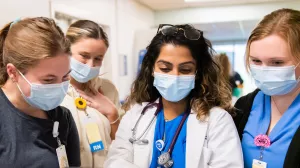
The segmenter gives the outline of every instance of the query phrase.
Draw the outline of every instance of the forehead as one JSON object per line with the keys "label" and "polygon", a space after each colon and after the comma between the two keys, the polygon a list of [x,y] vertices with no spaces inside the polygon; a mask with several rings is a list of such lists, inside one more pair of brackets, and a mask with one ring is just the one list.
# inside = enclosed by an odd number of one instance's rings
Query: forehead
{"label": "forehead", "polygon": [[264,38],[256,41],[253,41],[250,45],[250,51],[249,55],[256,58],[264,60],[264,59],[281,58],[288,59],[292,59],[291,55],[290,50],[286,41],[279,36],[277,35],[271,35],[269,36]]}
{"label": "forehead", "polygon": [[196,62],[195,61],[189,49],[190,48],[188,48],[184,46],[169,44],[165,44],[167,45],[162,46],[158,57],[157,60],[157,61],[162,60],[167,61],[174,64],[179,64],[183,62],[192,61]]}
{"label": "forehead", "polygon": [[38,76],[41,76],[50,74],[58,76],[63,76],[67,74],[70,69],[70,58],[68,54],[58,54],[57,56],[40,60],[37,64],[37,65],[27,70],[27,73],[31,73]]}
{"label": "forehead", "polygon": [[72,52],[77,51],[82,51],[90,53],[101,54],[104,52],[106,52],[107,48],[106,45],[103,40],[99,39],[88,38],[84,38],[80,40],[73,44],[72,43],[71,50]]}

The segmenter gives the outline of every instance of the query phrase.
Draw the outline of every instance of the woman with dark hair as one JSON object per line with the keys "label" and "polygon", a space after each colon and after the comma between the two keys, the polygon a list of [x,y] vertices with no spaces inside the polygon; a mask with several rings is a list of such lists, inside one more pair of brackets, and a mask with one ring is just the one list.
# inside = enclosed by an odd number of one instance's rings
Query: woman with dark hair
{"label": "woman with dark hair", "polygon": [[157,33],[147,48],[147,52],[143,61],[141,71],[133,84],[131,94],[128,98],[125,104],[125,108],[129,109],[122,120],[116,134],[116,138],[111,145],[105,167],[112,168],[123,166],[129,168],[146,167],[154,168],[161,167],[167,167],[180,168],[184,167],[193,168],[214,168],[218,167],[229,168],[239,168],[243,167],[243,161],[241,148],[237,132],[231,117],[227,111],[231,111],[231,94],[226,79],[218,74],[220,70],[217,64],[213,61],[211,45],[203,36],[203,32],[188,25],[160,25]]}

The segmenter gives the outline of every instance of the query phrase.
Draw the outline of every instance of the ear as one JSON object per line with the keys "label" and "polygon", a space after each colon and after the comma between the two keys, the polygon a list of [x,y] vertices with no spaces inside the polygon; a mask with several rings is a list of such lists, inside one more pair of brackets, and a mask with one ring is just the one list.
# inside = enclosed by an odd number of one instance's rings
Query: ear
{"label": "ear", "polygon": [[13,64],[9,63],[6,65],[6,70],[9,77],[13,82],[18,82],[18,80],[19,74],[17,69]]}

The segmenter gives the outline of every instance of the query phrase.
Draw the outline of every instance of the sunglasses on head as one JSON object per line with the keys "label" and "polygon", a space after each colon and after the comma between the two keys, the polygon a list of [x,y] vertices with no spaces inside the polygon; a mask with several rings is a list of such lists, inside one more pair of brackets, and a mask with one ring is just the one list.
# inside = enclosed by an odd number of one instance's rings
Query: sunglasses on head
{"label": "sunglasses on head", "polygon": [[167,24],[160,24],[158,29],[157,33],[161,32],[163,35],[168,36],[172,36],[178,33],[180,30],[184,32],[185,39],[186,38],[190,40],[198,40],[203,34],[203,32],[194,28],[190,28],[184,29],[186,28],[180,28],[173,25]]}

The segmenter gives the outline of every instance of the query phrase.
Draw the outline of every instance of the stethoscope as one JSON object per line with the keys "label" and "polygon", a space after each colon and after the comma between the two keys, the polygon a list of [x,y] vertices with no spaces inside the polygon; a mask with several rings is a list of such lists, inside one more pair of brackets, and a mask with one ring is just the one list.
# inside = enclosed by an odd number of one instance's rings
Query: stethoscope
{"label": "stethoscope", "polygon": [[[162,103],[160,98],[159,103],[150,103],[145,106],[140,115],[133,129],[132,130],[132,137],[128,140],[132,143],[135,143],[141,145],[146,145],[150,142],[146,139],[141,139],[148,130],[160,111],[162,107]],[[173,149],[180,132],[182,128],[184,123],[189,115],[190,111],[190,107],[189,106],[186,110],[184,115],[176,131],[175,135],[172,140],[171,144],[167,152],[163,152],[158,158],[158,164],[166,168],[171,168],[174,163],[174,162],[171,157]],[[136,138],[136,131],[139,123],[142,117],[145,113],[147,109],[152,108],[152,107],[156,107],[157,108],[155,112],[153,117],[145,129],[140,136]]]}
{"label": "stethoscope", "polygon": [[[141,145],[146,145],[150,142],[146,139],[141,139],[145,134],[148,130],[157,116],[160,111],[162,107],[161,99],[160,98],[159,103],[154,102],[150,103],[147,104],[142,111],[141,114],[138,119],[135,125],[132,130],[132,137],[128,139],[131,143],[135,143]],[[140,136],[136,137],[136,131],[138,126],[141,119],[144,115],[146,111],[150,108],[152,108],[155,107],[157,108],[152,119],[151,120],[144,131],[142,133]]]}

